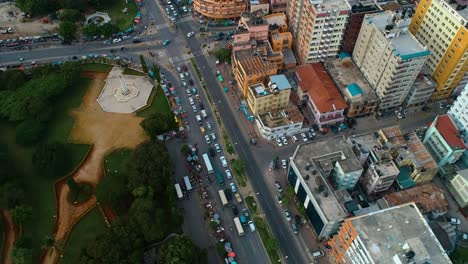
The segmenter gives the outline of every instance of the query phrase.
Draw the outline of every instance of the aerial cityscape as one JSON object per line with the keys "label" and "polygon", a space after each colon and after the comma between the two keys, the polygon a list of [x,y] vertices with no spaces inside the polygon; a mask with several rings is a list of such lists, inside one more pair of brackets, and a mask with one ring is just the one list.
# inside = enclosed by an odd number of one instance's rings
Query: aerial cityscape
{"label": "aerial cityscape", "polygon": [[385,264],[468,264],[468,0],[459,0],[0,0],[0,264],[98,264],[132,263],[191,264],[196,263]]}

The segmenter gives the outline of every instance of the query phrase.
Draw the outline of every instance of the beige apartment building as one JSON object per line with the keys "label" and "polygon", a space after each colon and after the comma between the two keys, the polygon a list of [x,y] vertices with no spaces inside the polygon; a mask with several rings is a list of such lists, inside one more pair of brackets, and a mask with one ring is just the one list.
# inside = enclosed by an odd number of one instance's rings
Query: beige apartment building
{"label": "beige apartment building", "polygon": [[351,8],[347,1],[343,0],[291,0],[288,2],[287,13],[289,27],[293,35],[294,44],[294,48],[300,64],[312,63],[326,60],[328,58],[333,58],[337,57],[340,50],[349,14]]}
{"label": "beige apartment building", "polygon": [[214,19],[236,18],[241,16],[241,14],[247,10],[247,6],[246,1],[242,0],[193,0],[193,6],[195,10],[202,15],[209,18]]}
{"label": "beige apartment building", "polygon": [[438,83],[432,98],[436,100],[449,97],[460,82],[468,78],[466,74],[468,70],[468,33],[467,29],[468,21],[468,8],[466,8],[466,1],[425,0],[421,0],[414,15],[409,28],[410,32],[424,45],[431,51],[427,64],[432,72],[432,78]]}
{"label": "beige apartment building", "polygon": [[380,103],[379,110],[386,111],[395,109],[402,105],[408,94],[415,80],[425,63],[430,53],[408,30],[410,19],[400,19],[398,13],[388,12],[367,15],[364,19],[360,33],[357,40],[353,54],[353,60],[376,92],[381,101]]}
{"label": "beige apartment building", "polygon": [[267,85],[265,85],[262,83],[258,83],[250,86],[247,97],[247,102],[250,109],[253,115],[258,115],[277,110],[285,108],[288,106],[291,92],[291,86],[285,75],[275,75],[269,77],[269,81]]}

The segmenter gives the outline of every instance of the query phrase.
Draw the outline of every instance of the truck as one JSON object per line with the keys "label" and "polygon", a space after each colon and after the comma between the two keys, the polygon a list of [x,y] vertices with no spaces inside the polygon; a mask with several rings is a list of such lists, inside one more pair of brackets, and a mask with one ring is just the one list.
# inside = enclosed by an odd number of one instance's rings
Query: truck
{"label": "truck", "polygon": [[219,190],[219,195],[223,206],[228,206],[228,202],[225,194],[223,190]]}
{"label": "truck", "polygon": [[201,110],[201,114],[204,119],[207,119],[208,117],[208,116],[206,112],[206,110]]}
{"label": "truck", "polygon": [[235,225],[239,236],[243,236],[244,235],[244,231],[240,221],[239,217],[235,217],[234,219],[234,223]]}
{"label": "truck", "polygon": [[221,174],[218,170],[216,173],[216,175],[218,182],[219,185],[223,185],[224,183],[224,178],[222,174],[222,172]]}

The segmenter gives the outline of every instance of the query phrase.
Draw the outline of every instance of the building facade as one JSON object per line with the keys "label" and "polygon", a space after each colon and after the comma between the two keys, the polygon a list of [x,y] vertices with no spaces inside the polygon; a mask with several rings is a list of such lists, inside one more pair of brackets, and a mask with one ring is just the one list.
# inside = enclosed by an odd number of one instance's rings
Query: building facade
{"label": "building facade", "polygon": [[308,128],[303,128],[303,123],[304,119],[298,108],[293,106],[282,110],[269,112],[263,114],[257,115],[255,121],[258,128],[262,137],[268,140],[272,140],[279,137],[284,136],[290,136],[302,132]]}
{"label": "building facade", "polygon": [[[465,144],[468,145],[468,85],[467,83],[461,91],[459,95],[453,105],[448,112],[448,113],[456,123],[457,127],[463,135]],[[468,151],[465,151],[462,159],[465,165],[468,166]]]}
{"label": "building facade", "polygon": [[450,181],[448,188],[451,193],[455,199],[458,205],[462,208],[468,206],[468,169],[464,169],[466,170],[457,171],[457,173]]}
{"label": "building facade", "polygon": [[466,146],[462,139],[461,132],[460,132],[450,116],[446,114],[438,116],[436,118],[427,130],[423,140],[424,144],[437,163],[441,168],[448,164],[454,164],[463,154],[466,149]]}
{"label": "building facade", "polygon": [[339,232],[328,243],[331,247],[331,253],[335,258],[337,263],[350,263],[354,264],[365,263],[424,263],[429,261],[433,263],[447,264],[452,263],[449,257],[414,202],[403,205],[384,209],[367,214],[346,219],[340,228]]}
{"label": "building facade", "polygon": [[345,32],[343,38],[342,51],[350,54],[353,52],[355,45],[357,39],[361,28],[364,17],[366,14],[370,14],[378,12],[381,10],[378,5],[376,5],[374,1],[368,1],[348,0],[348,2],[351,6],[351,8]]}
{"label": "building facade", "polygon": [[281,13],[279,12],[285,13],[287,8],[287,5],[288,1],[286,0],[270,0],[270,9],[272,13]]}
{"label": "building facade", "polygon": [[468,21],[468,9],[466,9],[466,4],[461,1],[429,0],[420,1],[409,28],[410,32],[424,45],[431,51],[427,64],[432,72],[432,78],[438,83],[432,98],[436,100],[441,99],[448,98],[456,87],[465,77],[468,70],[468,33],[467,29]]}
{"label": "building facade", "polygon": [[259,83],[264,83],[268,76],[276,74],[277,70],[277,66],[271,62],[263,60],[261,56],[251,56],[247,57],[235,58],[233,62],[233,70],[235,78],[244,98],[247,98],[250,86]]}
{"label": "building facade", "polygon": [[299,62],[301,64],[323,61],[329,58],[333,58],[337,57],[340,50],[351,6],[344,0],[290,0],[288,3],[287,12],[289,27],[293,35],[294,45],[294,49]]}
{"label": "building facade", "polygon": [[353,54],[353,60],[374,89],[381,100],[379,108],[382,111],[388,111],[400,107],[406,98],[408,93],[425,62],[430,53],[427,49],[420,44],[407,30],[410,20],[398,19],[398,14],[390,12],[367,15],[363,21],[361,30],[357,40]]}
{"label": "building facade", "polygon": [[298,66],[296,72],[296,78],[298,82],[298,88],[297,93],[302,102],[306,104],[314,115],[315,123],[320,127],[340,123],[344,121],[344,113],[347,107],[346,103],[342,96],[326,71],[323,65],[319,63]]}
{"label": "building facade", "polygon": [[247,5],[246,1],[242,0],[194,0],[193,3],[194,10],[204,16],[213,19],[217,19],[236,18],[240,17],[242,13],[247,11]]}
{"label": "building facade", "polygon": [[247,99],[247,102],[251,111],[253,115],[257,115],[278,110],[287,107],[289,103],[289,99],[291,92],[291,86],[287,87],[282,87],[275,83],[270,82],[266,87],[263,83],[255,84],[249,87],[249,91]]}
{"label": "building facade", "polygon": [[427,103],[430,99],[435,89],[436,84],[432,78],[428,74],[420,73],[416,79],[409,92],[404,104],[405,108],[411,113],[421,111],[422,109]]}

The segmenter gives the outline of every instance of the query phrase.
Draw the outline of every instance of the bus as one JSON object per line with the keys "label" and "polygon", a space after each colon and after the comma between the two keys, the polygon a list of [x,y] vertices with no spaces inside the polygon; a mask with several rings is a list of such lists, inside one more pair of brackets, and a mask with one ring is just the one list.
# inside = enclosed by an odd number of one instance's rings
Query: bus
{"label": "bus", "polygon": [[180,186],[177,182],[177,184],[175,184],[175,188],[177,195],[178,199],[183,199],[183,197],[184,197]]}
{"label": "bus", "polygon": [[209,174],[213,173],[213,169],[212,165],[208,156],[208,154],[204,153],[202,156],[204,160],[205,164],[207,168],[208,173],[211,173]]}
{"label": "bus", "polygon": [[223,190],[219,190],[219,195],[223,206],[227,206],[228,204],[228,203],[227,199]]}
{"label": "bus", "polygon": [[188,176],[184,176],[184,181],[187,191],[191,191],[192,190],[192,186],[190,180]]}
{"label": "bus", "polygon": [[238,232],[239,236],[243,236],[244,235],[244,231],[240,221],[239,218],[240,217],[235,217],[234,220],[235,225]]}

